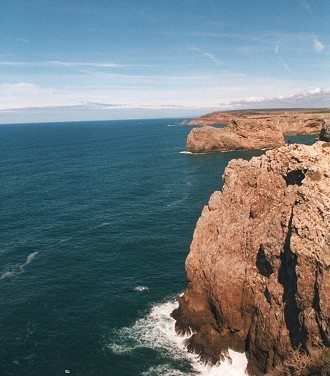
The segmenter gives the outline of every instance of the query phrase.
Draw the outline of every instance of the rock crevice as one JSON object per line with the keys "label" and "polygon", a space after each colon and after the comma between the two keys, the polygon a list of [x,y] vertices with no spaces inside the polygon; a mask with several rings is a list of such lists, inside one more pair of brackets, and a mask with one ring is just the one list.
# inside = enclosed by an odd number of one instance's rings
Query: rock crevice
{"label": "rock crevice", "polygon": [[254,157],[250,161],[232,160],[224,171],[222,192],[214,192],[198,220],[186,264],[186,269],[189,281],[184,295],[179,298],[179,308],[173,312],[177,331],[186,332],[190,330],[194,333],[188,341],[190,350],[202,354],[203,360],[220,361],[228,348],[249,352],[248,370],[256,376],[268,373],[284,365],[298,353],[308,357],[329,346],[330,336],[330,299],[328,295],[330,284],[330,149],[325,142],[318,142],[312,146],[300,145],[289,145],[266,152],[262,157]]}

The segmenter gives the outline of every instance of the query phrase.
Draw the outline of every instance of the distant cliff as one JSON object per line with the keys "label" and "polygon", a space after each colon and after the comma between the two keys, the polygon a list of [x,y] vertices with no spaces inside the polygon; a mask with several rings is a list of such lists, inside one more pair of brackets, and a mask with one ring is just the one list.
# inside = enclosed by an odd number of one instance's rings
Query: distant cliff
{"label": "distant cliff", "polygon": [[173,312],[178,332],[194,332],[188,342],[188,349],[215,363],[219,361],[228,348],[249,352],[248,370],[255,375],[272,374],[323,375],[330,374],[330,359],[326,349],[330,345],[330,143],[320,141],[311,146],[290,145],[266,152],[262,157],[253,157],[250,161],[232,160],[224,172],[222,192],[214,192],[197,223],[186,264],[188,283],[185,293],[179,300],[179,308]]}
{"label": "distant cliff", "polygon": [[212,113],[193,120],[188,124],[193,125],[204,125],[227,124],[227,128],[221,129],[208,126],[209,127],[194,128],[187,137],[186,151],[195,152],[222,151],[243,149],[247,150],[269,148],[280,146],[284,143],[283,135],[304,134],[312,134],[320,132],[324,121],[330,121],[330,113],[325,111],[324,112],[310,111],[281,111],[261,111],[221,112]]}
{"label": "distant cliff", "polygon": [[193,129],[188,136],[186,146],[187,151],[194,152],[208,152],[217,151],[240,150],[252,150],[277,147],[285,144],[283,133],[281,130],[272,125],[265,126],[261,121],[252,121],[237,119],[239,120],[232,120],[226,128],[218,128],[207,126]]}

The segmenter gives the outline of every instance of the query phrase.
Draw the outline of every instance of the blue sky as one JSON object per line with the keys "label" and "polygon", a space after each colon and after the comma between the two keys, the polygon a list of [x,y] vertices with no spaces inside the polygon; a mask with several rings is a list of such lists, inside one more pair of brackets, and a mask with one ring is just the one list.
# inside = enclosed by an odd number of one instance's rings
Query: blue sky
{"label": "blue sky", "polygon": [[2,0],[0,6],[0,122],[51,121],[134,118],[174,116],[193,116],[216,110],[240,108],[300,107],[330,107],[330,28],[329,24],[330,0],[246,0],[115,0]]}

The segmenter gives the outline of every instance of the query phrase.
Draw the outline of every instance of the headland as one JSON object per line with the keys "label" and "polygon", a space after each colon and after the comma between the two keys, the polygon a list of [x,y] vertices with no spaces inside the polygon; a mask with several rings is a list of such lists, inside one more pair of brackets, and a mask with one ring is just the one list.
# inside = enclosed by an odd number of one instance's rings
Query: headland
{"label": "headland", "polygon": [[[186,146],[186,150],[194,153],[237,150],[252,150],[265,149],[277,147],[284,145],[284,136],[291,135],[306,135],[319,133],[325,121],[330,122],[330,109],[323,109],[321,110],[261,110],[218,112],[211,113],[195,119],[189,122],[190,125],[199,127],[192,129],[188,136]],[[226,128],[218,128],[213,126],[219,124],[226,124]]]}

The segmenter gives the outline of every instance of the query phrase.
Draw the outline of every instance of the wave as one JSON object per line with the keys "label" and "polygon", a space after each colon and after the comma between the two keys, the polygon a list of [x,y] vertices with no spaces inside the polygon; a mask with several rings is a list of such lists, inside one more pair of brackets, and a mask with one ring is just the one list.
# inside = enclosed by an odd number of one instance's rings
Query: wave
{"label": "wave", "polygon": [[150,289],[146,286],[137,286],[132,290],[139,292],[147,291]]}
{"label": "wave", "polygon": [[180,336],[175,333],[175,321],[171,316],[171,312],[178,306],[177,302],[173,300],[153,306],[151,310],[145,317],[138,320],[130,327],[123,327],[113,332],[113,341],[106,346],[113,352],[117,354],[128,354],[136,349],[143,348],[148,348],[156,350],[163,354],[165,358],[179,361],[182,360],[189,363],[193,371],[189,373],[173,369],[170,363],[164,364],[154,367],[150,367],[143,375],[147,376],[160,375],[165,376],[178,375],[239,376],[246,375],[247,357],[243,354],[229,350],[225,361],[218,365],[208,365],[200,362],[198,355],[187,351],[185,343],[188,336]]}
{"label": "wave", "polygon": [[111,223],[109,222],[105,222],[101,223],[101,224],[94,227],[95,229],[100,228],[111,225]]}
{"label": "wave", "polygon": [[175,206],[179,204],[185,200],[186,198],[187,200],[187,195],[185,195],[185,196],[168,204],[167,203],[167,207],[170,207]]}
{"label": "wave", "polygon": [[15,276],[23,273],[26,266],[29,265],[38,253],[39,252],[34,252],[30,254],[29,254],[25,262],[25,263],[18,265],[20,264],[7,268],[7,270],[3,272],[2,272],[0,276],[0,280],[13,277]]}
{"label": "wave", "polygon": [[183,125],[180,123],[174,123],[176,124],[171,124],[165,125],[168,127],[180,127]]}
{"label": "wave", "polygon": [[195,153],[187,151],[181,151],[178,153],[182,154],[193,155],[203,155],[207,153],[201,153],[203,152],[199,153]]}

